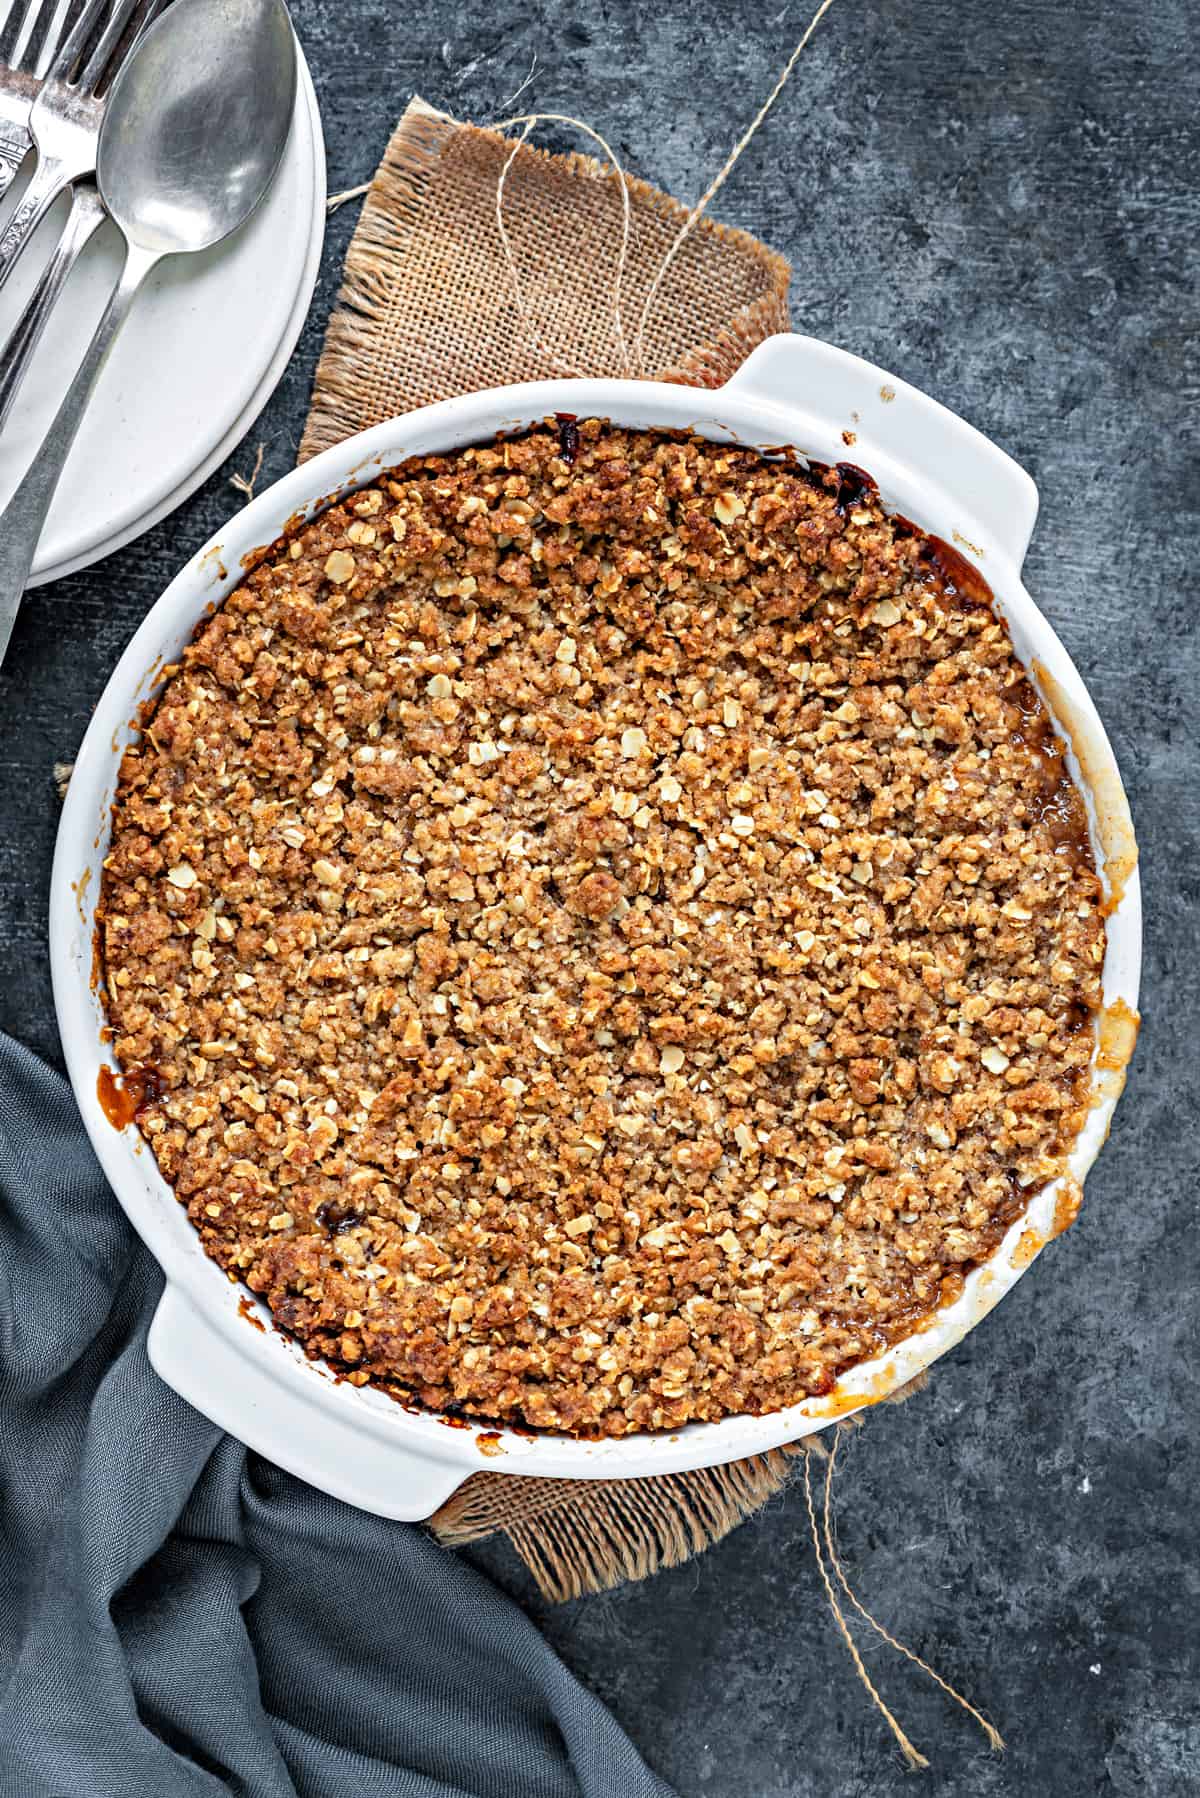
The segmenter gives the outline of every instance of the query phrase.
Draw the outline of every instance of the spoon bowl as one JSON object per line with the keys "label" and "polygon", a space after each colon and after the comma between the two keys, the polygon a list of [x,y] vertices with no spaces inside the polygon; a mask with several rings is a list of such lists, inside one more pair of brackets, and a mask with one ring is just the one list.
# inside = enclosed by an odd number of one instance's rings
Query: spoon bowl
{"label": "spoon bowl", "polygon": [[282,0],[175,0],[145,35],[111,92],[98,147],[97,178],[106,207],[131,244],[160,255],[202,250],[222,240],[245,221],[266,192],[284,153],[293,109],[297,75],[294,37]]}

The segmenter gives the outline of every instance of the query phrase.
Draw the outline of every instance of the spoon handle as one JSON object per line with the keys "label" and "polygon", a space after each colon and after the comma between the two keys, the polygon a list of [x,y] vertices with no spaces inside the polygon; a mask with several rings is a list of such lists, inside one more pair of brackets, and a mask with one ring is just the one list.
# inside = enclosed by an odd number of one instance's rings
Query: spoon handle
{"label": "spoon handle", "polygon": [[77,183],[73,190],[71,208],[61,236],[51,257],[0,355],[0,428],[2,432],[47,322],[65,282],[79,255],[106,216],[106,210],[94,184]]}
{"label": "spoon handle", "polygon": [[2,662],[45,521],[65,463],[101,371],[140,286],[162,253],[128,246],[121,275],[74,378],[35,457],[0,518],[0,658]]}

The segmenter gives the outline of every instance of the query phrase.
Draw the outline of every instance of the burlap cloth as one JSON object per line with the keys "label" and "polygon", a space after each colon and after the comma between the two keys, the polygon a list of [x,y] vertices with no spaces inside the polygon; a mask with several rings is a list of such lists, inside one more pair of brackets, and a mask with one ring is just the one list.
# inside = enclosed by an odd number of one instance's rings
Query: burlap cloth
{"label": "burlap cloth", "polygon": [[[522,144],[504,183],[504,217],[522,297],[519,307],[496,218],[497,183],[513,144],[494,131],[458,123],[415,99],[399,122],[371,186],[350,246],[339,301],[327,332],[300,454],[302,460],[383,419],[465,391],[561,374],[623,374],[612,296],[623,234],[619,178],[586,155],[552,155]],[[462,1544],[504,1530],[548,1596],[562,1599],[645,1576],[689,1558],[726,1534],[781,1487],[794,1464],[794,1451],[782,1449],[712,1470],[630,1481],[564,1481],[479,1472],[429,1522],[444,1544]],[[645,334],[644,370],[655,377],[710,387],[724,382],[758,341],[788,327],[788,262],[743,232],[704,219],[689,238],[660,291]],[[633,343],[647,290],[686,213],[680,203],[642,182],[630,180],[633,231],[621,290],[626,341]]]}

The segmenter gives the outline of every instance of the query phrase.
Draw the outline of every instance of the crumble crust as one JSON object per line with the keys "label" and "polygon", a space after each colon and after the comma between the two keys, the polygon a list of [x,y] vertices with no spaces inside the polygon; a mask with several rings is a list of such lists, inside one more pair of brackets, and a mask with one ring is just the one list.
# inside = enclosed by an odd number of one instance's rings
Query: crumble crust
{"label": "crumble crust", "polygon": [[1049,721],[978,576],[951,551],[885,511],[859,471],[812,468],[692,438],[564,419],[507,442],[409,462],[280,540],[186,648],[123,761],[99,913],[109,1018],[139,1124],[212,1257],[267,1300],[278,1323],[352,1379],[470,1415],[575,1433],[614,1435],[775,1408],[828,1390],[842,1371],[919,1326],[993,1250],[1032,1189],[1059,1173],[1085,1117],[1105,932],[1082,804]]}

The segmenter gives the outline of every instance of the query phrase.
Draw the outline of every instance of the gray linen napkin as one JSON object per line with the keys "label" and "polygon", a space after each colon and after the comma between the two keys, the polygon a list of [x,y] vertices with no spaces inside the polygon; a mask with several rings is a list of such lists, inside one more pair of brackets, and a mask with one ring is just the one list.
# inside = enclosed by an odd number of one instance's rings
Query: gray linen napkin
{"label": "gray linen napkin", "polygon": [[162,1285],[159,1269],[130,1229],[93,1158],[66,1083],[28,1052],[0,1035],[0,1795],[4,1798],[172,1798],[225,1792],[260,1798],[671,1798],[600,1703],[577,1683],[517,1607],[474,1570],[413,1527],[379,1520],[314,1491],[221,1433],[156,1378],[145,1355],[145,1335]]}

